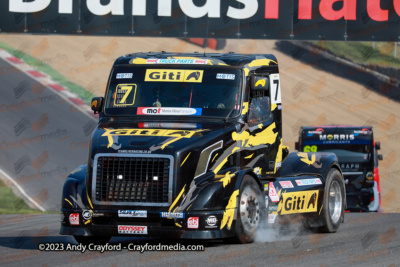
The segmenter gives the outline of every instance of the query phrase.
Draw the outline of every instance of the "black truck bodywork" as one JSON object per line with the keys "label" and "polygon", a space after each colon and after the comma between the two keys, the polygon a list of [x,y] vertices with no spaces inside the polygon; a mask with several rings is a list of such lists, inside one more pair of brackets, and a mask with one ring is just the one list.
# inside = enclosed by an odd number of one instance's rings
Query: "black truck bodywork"
{"label": "black truck bodywork", "polygon": [[[115,61],[109,80],[105,98],[93,98],[92,109],[99,114],[99,123],[92,136],[89,151],[88,163],[77,168],[66,179],[61,200],[62,207],[61,212],[62,217],[60,234],[78,236],[113,236],[130,234],[136,236],[158,236],[165,235],[182,238],[199,239],[225,238],[238,235],[242,191],[241,186],[245,180],[253,180],[257,185],[256,191],[262,193],[262,204],[256,212],[256,218],[273,224],[277,216],[302,215],[313,228],[326,224],[320,213],[323,208],[328,173],[337,170],[343,180],[337,158],[333,153],[289,153],[282,141],[282,108],[278,64],[274,55],[200,54],[176,54],[164,53],[136,53],[120,57]],[[206,91],[210,99],[219,98],[217,89],[227,90],[226,98],[230,98],[229,87],[223,87],[231,82],[235,89],[231,104],[222,100],[194,105],[196,100],[207,97],[202,91]],[[187,99],[180,98],[171,104],[174,108],[181,102],[180,109],[164,108],[164,103],[169,103],[171,96],[180,97],[186,95]],[[141,99],[150,92],[154,92],[154,99],[141,103]],[[168,112],[188,113],[192,115],[168,116]],[[168,95],[163,94],[163,90],[171,90]],[[180,95],[180,88],[187,91]],[[127,91],[135,91],[134,96]]]}

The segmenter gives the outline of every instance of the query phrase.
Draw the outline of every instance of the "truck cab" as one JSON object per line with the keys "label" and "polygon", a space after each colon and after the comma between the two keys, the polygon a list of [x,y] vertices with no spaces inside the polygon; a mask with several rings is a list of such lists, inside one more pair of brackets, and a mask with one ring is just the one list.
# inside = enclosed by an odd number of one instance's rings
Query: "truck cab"
{"label": "truck cab", "polygon": [[380,148],[380,143],[374,141],[372,126],[342,125],[324,125],[320,126],[302,126],[299,133],[299,141],[295,145],[297,150],[307,152],[331,152],[337,154],[344,177],[346,185],[347,209],[349,211],[365,212],[372,211],[376,212],[380,210],[381,198],[380,191],[378,161],[383,159],[382,155],[377,153]]}
{"label": "truck cab", "polygon": [[[94,98],[91,104],[92,110],[99,115],[99,124],[92,134],[87,164],[81,166],[67,178],[63,189],[61,234],[72,235],[79,241],[98,239],[103,236],[105,240],[117,235],[150,236],[165,235],[182,238],[197,239],[234,238],[238,241],[244,243],[253,241],[257,231],[267,220],[273,224],[276,216],[299,214],[309,217],[310,225],[325,227],[331,232],[335,232],[343,219],[344,197],[344,183],[336,156],[331,153],[291,153],[282,143],[282,119],[281,86],[277,59],[273,55],[203,54],[178,54],[162,52],[158,53],[138,53],[122,56],[115,61],[109,77],[105,97]],[[325,190],[331,190],[336,204],[333,213],[329,214]],[[294,199],[303,200],[293,205]]]}

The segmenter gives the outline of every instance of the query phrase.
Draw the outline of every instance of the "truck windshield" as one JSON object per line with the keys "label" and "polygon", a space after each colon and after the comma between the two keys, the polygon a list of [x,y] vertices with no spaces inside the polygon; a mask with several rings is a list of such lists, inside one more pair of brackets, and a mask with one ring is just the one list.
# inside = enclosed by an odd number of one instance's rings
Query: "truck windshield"
{"label": "truck windshield", "polygon": [[372,150],[372,146],[365,144],[358,144],[336,145],[322,145],[324,144],[314,145],[309,143],[303,147],[303,152],[330,152],[334,153],[338,156],[339,162],[352,162],[357,163],[367,162],[371,160]]}
{"label": "truck windshield", "polygon": [[180,65],[166,67],[162,65],[147,65],[145,66],[121,66],[113,69],[106,97],[105,113],[108,115],[137,116],[193,116],[218,117],[226,117],[229,113],[232,117],[238,114],[240,108],[241,86],[241,81],[242,77],[241,70],[227,67],[200,66],[196,65],[184,68]]}

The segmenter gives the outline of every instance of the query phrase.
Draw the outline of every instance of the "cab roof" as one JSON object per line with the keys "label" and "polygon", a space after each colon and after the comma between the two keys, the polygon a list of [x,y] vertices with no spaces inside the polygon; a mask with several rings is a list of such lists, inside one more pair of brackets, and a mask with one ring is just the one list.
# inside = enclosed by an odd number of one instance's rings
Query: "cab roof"
{"label": "cab roof", "polygon": [[343,129],[358,130],[367,129],[370,131],[372,131],[372,126],[353,125],[316,125],[314,126],[302,126],[301,129],[306,130],[315,130],[319,128],[325,129],[338,130]]}
{"label": "cab roof", "polygon": [[114,66],[116,65],[135,64],[134,62],[143,62],[141,63],[135,63],[138,64],[146,64],[146,59],[172,59],[176,58],[183,59],[185,58],[190,59],[196,59],[209,60],[208,65],[225,65],[239,67],[245,67],[249,64],[256,60],[260,64],[256,67],[269,66],[277,66],[277,60],[275,56],[271,54],[237,54],[232,52],[226,53],[200,53],[196,52],[192,53],[172,53],[162,51],[164,52],[143,52],[128,54],[120,57],[114,62]]}

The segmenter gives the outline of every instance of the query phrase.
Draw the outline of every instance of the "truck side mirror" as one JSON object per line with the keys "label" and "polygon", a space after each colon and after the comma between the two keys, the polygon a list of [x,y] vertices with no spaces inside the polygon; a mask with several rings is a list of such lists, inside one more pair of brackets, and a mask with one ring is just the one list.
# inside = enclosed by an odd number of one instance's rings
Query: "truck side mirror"
{"label": "truck side mirror", "polygon": [[378,154],[378,160],[383,160],[383,155],[382,154]]}
{"label": "truck side mirror", "polygon": [[379,150],[381,149],[380,142],[375,142],[375,147],[378,151]]}
{"label": "truck side mirror", "polygon": [[94,112],[94,114],[99,114],[97,113],[101,112],[103,105],[104,98],[102,97],[94,97],[91,102],[91,108]]}
{"label": "truck side mirror", "polygon": [[251,79],[251,90],[254,91],[267,91],[269,88],[269,78],[262,76],[252,76]]}
{"label": "truck side mirror", "polygon": [[295,150],[299,150],[299,142],[295,142]]}

